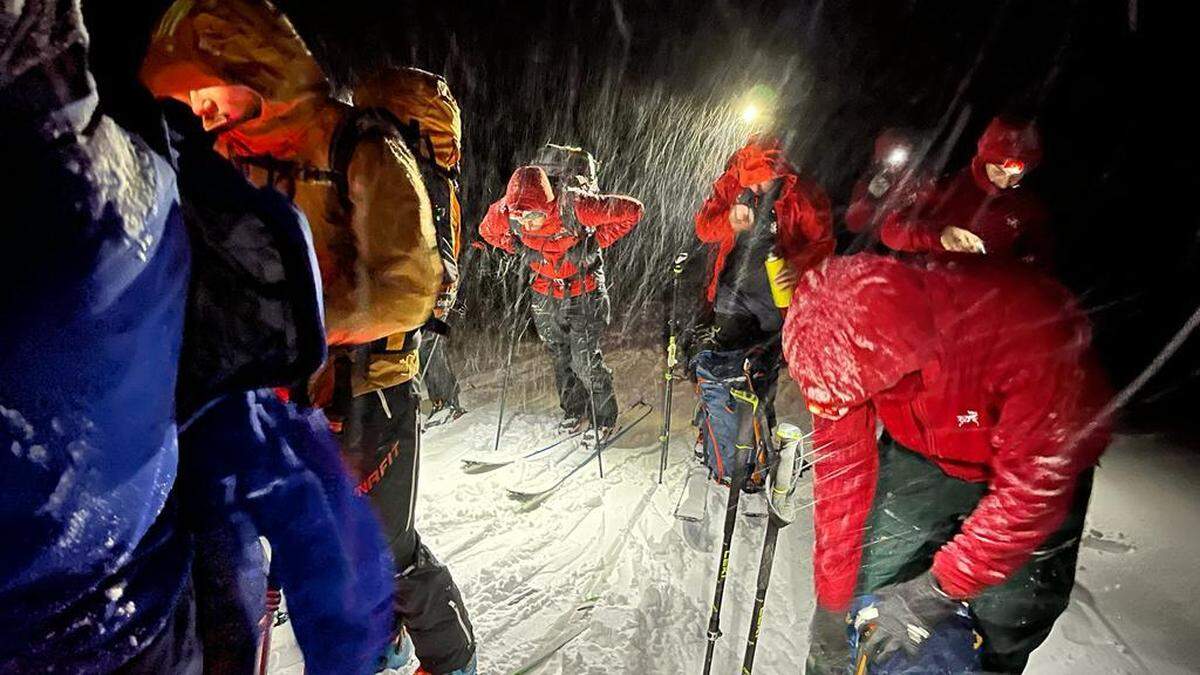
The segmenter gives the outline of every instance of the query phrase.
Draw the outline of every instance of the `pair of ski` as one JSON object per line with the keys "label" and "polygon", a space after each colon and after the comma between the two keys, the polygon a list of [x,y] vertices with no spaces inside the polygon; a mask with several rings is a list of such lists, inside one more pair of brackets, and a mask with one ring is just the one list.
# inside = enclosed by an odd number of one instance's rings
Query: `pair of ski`
{"label": "pair of ski", "polygon": [[[750,463],[757,450],[756,443],[761,442],[766,446],[767,458],[777,458],[765,417],[755,404],[753,414],[743,416],[739,423],[736,457],[729,487],[712,607],[706,636],[707,642],[703,674],[708,675],[712,669],[716,640],[721,637],[720,620],[734,532],[742,493],[751,475]],[[758,571],[755,596],[741,673],[747,675],[751,674],[763,618],[763,612],[773,566],[773,561],[780,528],[789,524],[768,506],[768,521]],[[708,472],[694,469],[688,476],[675,515],[683,521],[702,522],[706,515]],[[755,419],[763,431],[761,440],[755,432]]]}
{"label": "pair of ski", "polygon": [[[595,436],[580,432],[574,433],[535,450],[527,452],[509,453],[499,456],[494,453],[477,453],[463,458],[464,469],[477,471],[497,468],[519,462],[521,470],[517,482],[505,488],[511,497],[522,499],[531,499],[545,495],[557,488],[590,463],[652,412],[652,406],[640,401],[623,413],[617,427],[607,438],[597,441]],[[553,452],[566,443],[579,438],[576,444],[565,452]]]}

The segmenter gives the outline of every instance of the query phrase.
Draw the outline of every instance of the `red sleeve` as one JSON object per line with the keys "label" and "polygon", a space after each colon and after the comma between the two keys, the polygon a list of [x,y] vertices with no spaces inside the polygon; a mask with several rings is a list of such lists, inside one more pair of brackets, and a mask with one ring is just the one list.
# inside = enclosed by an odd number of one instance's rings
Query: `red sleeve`
{"label": "red sleeve", "polygon": [[991,441],[994,449],[993,475],[988,492],[964,523],[959,534],[934,555],[933,572],[943,590],[954,597],[970,599],[986,588],[1006,581],[1062,523],[1072,507],[1079,474],[1094,465],[1109,440],[1107,420],[1098,416],[1110,392],[1103,376],[1091,359],[1089,351],[1090,333],[1083,318],[1074,321],[1034,316],[1025,318],[1026,325],[1039,325],[1016,340],[1004,340],[1000,366],[989,379],[999,413]]}
{"label": "red sleeve", "polygon": [[789,201],[793,210],[795,221],[794,226],[787,239],[780,239],[780,248],[783,255],[797,274],[801,274],[817,265],[834,252],[835,244],[832,228],[832,211],[829,199],[819,186],[798,179]]}
{"label": "red sleeve", "polygon": [[860,180],[855,185],[852,192],[852,199],[844,217],[846,226],[849,231],[855,233],[862,233],[866,231],[876,213],[878,202],[868,192],[868,181]]}
{"label": "red sleeve", "polygon": [[644,206],[639,200],[630,197],[611,195],[593,195],[581,193],[574,202],[576,216],[581,224],[596,231],[594,235],[601,248],[607,248],[629,232],[640,220],[644,212]]}
{"label": "red sleeve", "polygon": [[695,217],[695,226],[697,237],[705,243],[718,244],[735,236],[729,221],[729,211],[741,190],[740,185],[733,171],[727,171],[713,184],[713,192],[700,208]]}
{"label": "red sleeve", "polygon": [[927,218],[918,217],[910,211],[892,212],[886,216],[880,230],[880,238],[884,245],[895,251],[916,252],[944,251],[940,238],[941,233],[944,228],[941,223]]}
{"label": "red sleeve", "polygon": [[868,404],[854,409],[836,422],[814,416],[813,444],[816,449],[814,489],[815,516],[814,580],[818,606],[833,611],[845,611],[851,604],[861,562],[865,523],[873,502],[878,470],[878,451],[876,441],[876,415]]}
{"label": "red sleeve", "polygon": [[515,238],[509,226],[509,219],[503,211],[502,201],[497,201],[491,205],[479,227],[480,234],[488,243],[509,253],[515,253]]}

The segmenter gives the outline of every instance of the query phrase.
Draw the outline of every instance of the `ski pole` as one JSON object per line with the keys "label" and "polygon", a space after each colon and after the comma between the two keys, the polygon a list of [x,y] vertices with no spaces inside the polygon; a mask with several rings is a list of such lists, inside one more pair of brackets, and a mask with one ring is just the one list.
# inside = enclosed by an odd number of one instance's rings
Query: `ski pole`
{"label": "ski pole", "polygon": [[[744,655],[742,675],[751,675],[758,639],[762,624],[764,607],[772,570],[780,524],[772,514],[768,521],[757,578],[755,599],[751,617],[751,624]],[[774,458],[775,454],[765,414],[759,410],[759,421],[763,434],[762,441],[766,448],[768,458]]]}
{"label": "ski pole", "polygon": [[673,390],[673,370],[677,362],[677,327],[676,312],[679,282],[684,263],[688,256],[687,252],[680,252],[675,259],[672,268],[672,277],[670,297],[670,306],[667,323],[668,331],[668,338],[664,378],[663,426],[660,436],[661,450],[658,483],[662,484],[667,461],[668,448],[671,422],[671,414]]}
{"label": "ski pole", "polygon": [[265,612],[260,624],[262,635],[260,643],[260,655],[258,675],[267,675],[270,661],[271,645],[271,639],[277,611],[281,605],[282,597],[278,582],[273,574],[269,574],[265,603]]}
{"label": "ski pole", "polygon": [[757,407],[757,400],[751,393],[734,389],[734,394],[739,409],[744,405],[751,405],[750,415],[743,409],[740,414],[734,461],[734,470],[729,487],[730,492],[727,501],[722,543],[712,607],[707,634],[707,645],[703,674],[710,675],[716,641],[721,636],[720,625],[720,617],[734,529],[737,521],[737,513],[741,492],[750,474],[747,465],[754,449],[754,411]]}
{"label": "ski pole", "polygon": [[506,403],[506,396],[510,378],[515,345],[518,340],[518,328],[523,325],[522,316],[520,312],[520,302],[516,303],[518,317],[514,319],[514,323],[506,358],[500,401],[500,407],[495,434],[493,451],[498,452],[499,444],[503,426]]}

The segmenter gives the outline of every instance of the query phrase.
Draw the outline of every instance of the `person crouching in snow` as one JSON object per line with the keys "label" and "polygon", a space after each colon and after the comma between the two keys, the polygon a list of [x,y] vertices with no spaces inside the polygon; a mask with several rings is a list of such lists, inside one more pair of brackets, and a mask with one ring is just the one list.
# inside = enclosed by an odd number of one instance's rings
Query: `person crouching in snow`
{"label": "person crouching in snow", "polygon": [[902,648],[910,655],[966,602],[983,642],[982,665],[986,672],[1019,673],[1068,604],[1092,481],[1092,469],[1110,437],[1103,409],[1111,390],[1093,359],[1089,321],[1066,289],[1033,267],[1014,260],[927,261],[919,265],[893,258],[865,254],[834,259],[804,277],[784,327],[784,346],[790,370],[814,415],[815,586],[817,597],[807,673],[843,672],[849,662],[845,613],[856,597],[874,593],[879,614],[864,650],[875,663],[884,663]]}
{"label": "person crouching in snow", "polygon": [[912,206],[886,214],[880,229],[881,240],[890,249],[903,252],[928,253],[952,258],[980,254],[1018,259],[1048,269],[1053,266],[1053,238],[1049,229],[1047,211],[1038,197],[1020,184],[1023,178],[1040,163],[1043,154],[1039,132],[1033,123],[1001,116],[992,120],[979,139],[976,154],[971,163],[957,174],[928,191]]}
{"label": "person crouching in snow", "polygon": [[[755,137],[732,155],[723,174],[714,182],[713,191],[694,218],[698,239],[716,248],[715,263],[707,289],[708,315],[698,320],[697,340],[690,348],[698,352],[691,367],[707,371],[700,379],[716,380],[742,374],[744,361],[750,360],[754,391],[767,405],[767,420],[774,427],[773,399],[781,360],[780,337],[784,317],[772,296],[772,286],[791,288],[800,274],[834,252],[830,203],[820,186],[805,179],[785,160],[780,145],[775,140]],[[772,254],[786,262],[776,279],[769,279],[764,263]]]}
{"label": "person crouching in snow", "polygon": [[517,169],[508,182],[505,196],[491,205],[479,228],[481,236],[490,244],[511,254],[519,254],[532,270],[533,316],[535,327],[552,355],[564,427],[578,429],[585,423],[594,421],[597,438],[606,438],[616,423],[618,408],[613,389],[612,376],[600,349],[600,334],[609,321],[609,307],[602,252],[631,231],[644,214],[643,204],[632,197],[594,194],[570,187],[555,195],[547,174],[541,167],[527,166]]}

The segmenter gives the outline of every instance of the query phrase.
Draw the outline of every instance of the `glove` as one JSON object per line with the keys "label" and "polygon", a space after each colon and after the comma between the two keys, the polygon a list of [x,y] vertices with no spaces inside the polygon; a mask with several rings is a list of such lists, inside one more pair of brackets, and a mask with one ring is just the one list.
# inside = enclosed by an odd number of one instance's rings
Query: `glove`
{"label": "glove", "polygon": [[962,607],[963,603],[948,596],[938,588],[932,573],[928,571],[915,579],[885,587],[876,592],[878,617],[873,623],[869,637],[864,642],[859,652],[868,654],[872,663],[880,663],[895,651],[903,648],[911,657],[915,657],[920,646],[940,623],[953,615]]}
{"label": "glove", "polygon": [[851,665],[850,645],[847,630],[848,626],[845,613],[834,612],[817,607],[810,626],[810,643],[806,669],[807,673],[844,673]]}

